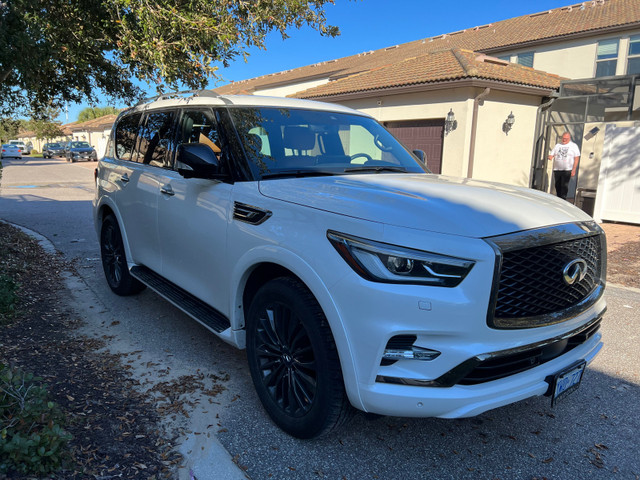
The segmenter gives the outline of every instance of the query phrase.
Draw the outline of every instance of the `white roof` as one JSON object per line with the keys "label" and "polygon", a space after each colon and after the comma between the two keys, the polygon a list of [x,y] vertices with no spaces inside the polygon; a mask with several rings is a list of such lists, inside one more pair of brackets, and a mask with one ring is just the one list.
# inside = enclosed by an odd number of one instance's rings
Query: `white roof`
{"label": "white roof", "polygon": [[253,107],[269,107],[303,109],[353,114],[367,116],[361,112],[339,105],[330,103],[297,99],[291,98],[250,95],[218,95],[211,91],[206,90],[185,96],[178,96],[183,94],[167,94],[143,104],[137,105],[127,112],[152,110],[170,107],[205,106],[230,106]]}

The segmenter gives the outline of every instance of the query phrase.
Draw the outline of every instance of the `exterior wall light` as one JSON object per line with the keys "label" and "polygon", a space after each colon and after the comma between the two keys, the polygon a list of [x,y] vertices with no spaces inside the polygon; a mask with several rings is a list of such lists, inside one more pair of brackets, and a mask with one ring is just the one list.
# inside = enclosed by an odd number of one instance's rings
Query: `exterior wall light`
{"label": "exterior wall light", "polygon": [[507,135],[512,128],[515,122],[515,117],[512,112],[511,112],[503,124],[502,127],[503,132]]}
{"label": "exterior wall light", "polygon": [[444,131],[445,136],[449,134],[449,133],[457,128],[457,124],[458,124],[457,120],[455,119],[455,115],[451,108],[445,120]]}

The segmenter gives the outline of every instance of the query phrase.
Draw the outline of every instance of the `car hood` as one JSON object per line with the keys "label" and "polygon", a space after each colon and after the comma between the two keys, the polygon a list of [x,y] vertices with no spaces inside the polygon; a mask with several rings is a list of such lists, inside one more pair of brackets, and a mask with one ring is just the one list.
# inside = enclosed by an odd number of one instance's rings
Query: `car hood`
{"label": "car hood", "polygon": [[592,220],[587,214],[565,201],[545,193],[521,187],[481,181],[426,174],[371,174],[324,177],[297,178],[260,181],[259,186],[260,192],[267,197],[343,215],[390,225],[479,238],[563,223]]}

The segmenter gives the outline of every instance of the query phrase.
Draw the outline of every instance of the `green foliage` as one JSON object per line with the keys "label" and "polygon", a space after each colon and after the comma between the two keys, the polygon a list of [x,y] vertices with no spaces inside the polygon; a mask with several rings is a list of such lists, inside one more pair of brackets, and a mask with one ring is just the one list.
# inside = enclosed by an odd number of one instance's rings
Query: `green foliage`
{"label": "green foliage", "polygon": [[31,118],[24,127],[27,130],[33,131],[37,139],[49,139],[58,137],[64,135],[60,122],[55,121],[61,110],[50,105],[31,113]]}
{"label": "green foliage", "polygon": [[17,293],[16,295],[17,285],[13,279],[3,274],[0,274],[0,325],[8,323],[14,316],[16,305],[18,298]]}
{"label": "green foliage", "polygon": [[78,118],[78,122],[83,122],[94,119],[102,117],[108,115],[117,114],[119,113],[119,109],[115,107],[111,107],[89,107],[84,109],[79,113]]}
{"label": "green foliage", "polygon": [[45,474],[53,472],[61,468],[68,458],[67,444],[72,437],[62,429],[61,425],[63,418],[58,406],[47,399],[47,390],[37,384],[41,379],[0,364],[0,473],[15,471],[26,474]]}
{"label": "green foliage", "polygon": [[6,112],[28,107],[38,110],[49,105],[60,107],[66,102],[97,102],[96,93],[101,91],[112,97],[130,101],[142,95],[142,89],[132,82],[135,78],[154,86],[159,92],[183,87],[204,88],[220,64],[227,65],[238,57],[246,58],[248,47],[265,48],[264,42],[268,32],[277,31],[286,39],[288,28],[308,25],[327,37],[339,35],[337,27],[327,25],[323,7],[334,0],[31,0],[0,1],[0,110]]}
{"label": "green foliage", "polygon": [[16,138],[20,129],[24,122],[16,119],[6,117],[4,118],[0,118],[0,143],[4,144],[10,140]]}

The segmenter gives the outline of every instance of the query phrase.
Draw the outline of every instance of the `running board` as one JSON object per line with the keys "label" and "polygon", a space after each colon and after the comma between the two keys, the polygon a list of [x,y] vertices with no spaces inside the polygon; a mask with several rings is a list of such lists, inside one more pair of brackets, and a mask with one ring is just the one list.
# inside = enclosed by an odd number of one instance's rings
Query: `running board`
{"label": "running board", "polygon": [[176,285],[144,266],[135,266],[130,269],[131,275],[153,290],[167,300],[190,316],[215,332],[220,333],[230,328],[230,321],[224,315],[180,287]]}

